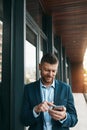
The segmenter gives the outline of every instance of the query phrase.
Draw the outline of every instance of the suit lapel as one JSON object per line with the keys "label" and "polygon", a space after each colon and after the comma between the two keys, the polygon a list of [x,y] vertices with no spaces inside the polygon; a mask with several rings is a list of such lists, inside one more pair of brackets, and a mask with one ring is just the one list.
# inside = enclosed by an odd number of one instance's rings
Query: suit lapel
{"label": "suit lapel", "polygon": [[[41,93],[40,86],[40,80],[36,82],[35,87],[35,93],[36,97],[35,95],[36,99],[35,101],[37,102],[37,105],[41,103],[42,101]],[[41,119],[43,120],[44,119],[43,114],[41,111]]]}
{"label": "suit lapel", "polygon": [[[55,81],[55,85],[54,96],[54,104],[58,105],[58,103],[60,99],[61,95],[61,88],[59,83],[56,79]],[[41,92],[40,87],[40,80],[36,82],[35,87],[35,91],[37,102],[38,104],[42,102]]]}
{"label": "suit lapel", "polygon": [[54,104],[57,105],[58,105],[58,102],[60,98],[60,86],[58,82],[59,81],[55,81],[55,85],[54,96]]}
{"label": "suit lapel", "polygon": [[40,81],[37,81],[35,87],[35,91],[36,97],[38,104],[42,102],[40,89]]}

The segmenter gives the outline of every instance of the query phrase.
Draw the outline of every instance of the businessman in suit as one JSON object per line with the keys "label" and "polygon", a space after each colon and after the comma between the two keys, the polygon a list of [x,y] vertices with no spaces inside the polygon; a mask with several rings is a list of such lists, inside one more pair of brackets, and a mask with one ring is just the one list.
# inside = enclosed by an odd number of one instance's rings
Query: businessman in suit
{"label": "businessman in suit", "polygon": [[[41,78],[38,80],[29,84],[24,87],[24,95],[22,111],[21,117],[23,125],[25,126],[29,126],[29,130],[69,130],[70,127],[74,127],[78,121],[77,115],[74,103],[73,95],[72,94],[71,87],[65,83],[57,80],[55,78],[58,67],[59,62],[57,58],[54,54],[47,54],[43,56],[39,65],[40,75],[41,73]],[[56,106],[62,106],[62,107],[58,109]]]}

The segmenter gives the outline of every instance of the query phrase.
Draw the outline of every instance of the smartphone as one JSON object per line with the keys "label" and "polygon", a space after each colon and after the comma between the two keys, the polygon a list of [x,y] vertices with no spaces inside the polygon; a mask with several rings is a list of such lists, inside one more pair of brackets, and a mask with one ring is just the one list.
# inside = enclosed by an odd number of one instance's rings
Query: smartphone
{"label": "smartphone", "polygon": [[62,105],[57,105],[59,106],[55,105],[54,105],[52,109],[55,110],[59,111],[63,111],[64,110],[64,106]]}

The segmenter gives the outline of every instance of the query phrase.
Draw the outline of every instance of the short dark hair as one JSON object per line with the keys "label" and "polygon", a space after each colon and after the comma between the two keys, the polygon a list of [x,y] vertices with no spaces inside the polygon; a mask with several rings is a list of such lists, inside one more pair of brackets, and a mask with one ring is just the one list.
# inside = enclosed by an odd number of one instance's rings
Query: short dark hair
{"label": "short dark hair", "polygon": [[51,53],[48,53],[44,55],[43,56],[41,60],[41,64],[44,64],[42,63],[46,62],[50,64],[54,64],[58,63],[58,59],[55,55]]}

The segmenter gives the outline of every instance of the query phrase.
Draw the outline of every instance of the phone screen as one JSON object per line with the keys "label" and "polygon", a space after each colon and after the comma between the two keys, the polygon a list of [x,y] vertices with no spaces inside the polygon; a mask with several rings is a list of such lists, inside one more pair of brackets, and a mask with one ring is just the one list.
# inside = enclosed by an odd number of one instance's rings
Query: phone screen
{"label": "phone screen", "polygon": [[53,106],[53,109],[56,110],[60,111],[64,110],[64,106]]}

